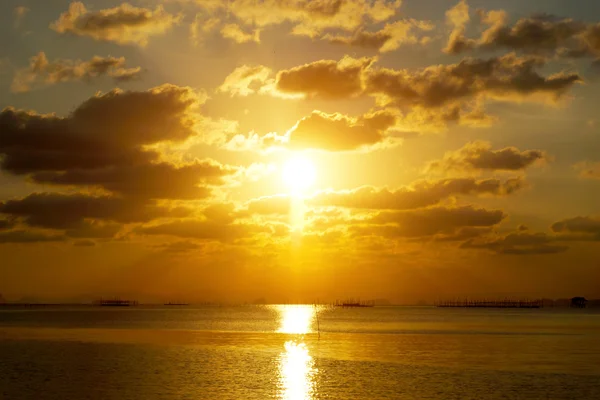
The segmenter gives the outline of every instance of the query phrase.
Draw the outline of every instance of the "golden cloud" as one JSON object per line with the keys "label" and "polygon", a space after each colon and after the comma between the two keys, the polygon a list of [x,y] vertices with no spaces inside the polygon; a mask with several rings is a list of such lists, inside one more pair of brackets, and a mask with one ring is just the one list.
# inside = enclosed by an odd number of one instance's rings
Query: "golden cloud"
{"label": "golden cloud", "polygon": [[548,155],[544,152],[540,150],[531,150],[521,151],[514,147],[508,147],[497,150],[492,150],[492,145],[487,142],[478,141],[468,143],[463,147],[455,151],[446,152],[442,160],[431,162],[428,166],[426,171],[431,172],[466,171],[484,170],[493,171],[516,171],[523,170],[535,164],[543,163],[548,160]]}
{"label": "golden cloud", "polygon": [[72,60],[55,60],[51,63],[44,52],[41,52],[30,59],[29,67],[23,68],[16,71],[11,88],[12,92],[26,92],[37,86],[52,85],[57,83],[78,80],[87,81],[100,76],[111,76],[115,81],[120,82],[135,80],[140,78],[142,71],[141,67],[129,68],[124,68],[125,64],[125,57],[103,57],[95,56],[88,61]]}
{"label": "golden cloud", "polygon": [[67,11],[60,15],[59,19],[51,24],[50,28],[61,34],[69,33],[79,36],[87,36],[97,40],[115,42],[119,44],[133,44],[145,46],[151,36],[163,34],[176,24],[180,23],[181,17],[167,13],[162,6],[157,6],[154,10],[134,7],[126,2],[116,7],[97,11],[88,11],[82,2],[72,2]]}

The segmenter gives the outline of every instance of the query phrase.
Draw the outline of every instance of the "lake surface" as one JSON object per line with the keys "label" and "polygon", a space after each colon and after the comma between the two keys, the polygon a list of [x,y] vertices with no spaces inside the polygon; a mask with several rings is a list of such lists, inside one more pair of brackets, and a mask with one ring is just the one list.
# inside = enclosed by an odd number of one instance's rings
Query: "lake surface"
{"label": "lake surface", "polygon": [[600,399],[600,312],[592,310],[548,309],[442,309],[430,307],[384,307],[348,309],[306,306],[179,307],[116,307],[0,308],[0,400],[36,399],[261,399]]}

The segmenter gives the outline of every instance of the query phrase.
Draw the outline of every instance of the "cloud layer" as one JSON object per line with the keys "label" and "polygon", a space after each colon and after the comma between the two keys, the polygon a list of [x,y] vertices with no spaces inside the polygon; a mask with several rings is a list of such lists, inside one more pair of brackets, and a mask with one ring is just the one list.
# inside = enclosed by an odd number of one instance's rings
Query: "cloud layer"
{"label": "cloud layer", "polygon": [[90,11],[80,2],[72,2],[66,12],[62,13],[58,19],[49,26],[60,34],[71,34],[79,36],[87,36],[97,40],[115,42],[119,44],[135,44],[141,46],[145,46],[151,36],[163,34],[180,21],[181,17],[167,13],[162,6],[157,6],[154,10],[135,7],[127,3],[123,3],[117,7],[95,11]]}

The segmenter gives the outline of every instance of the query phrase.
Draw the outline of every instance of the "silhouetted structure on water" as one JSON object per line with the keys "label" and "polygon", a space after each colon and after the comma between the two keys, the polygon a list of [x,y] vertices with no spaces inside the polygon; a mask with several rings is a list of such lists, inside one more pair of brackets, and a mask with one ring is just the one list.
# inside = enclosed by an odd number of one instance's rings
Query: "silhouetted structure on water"
{"label": "silhouetted structure on water", "polygon": [[351,299],[343,301],[336,300],[335,304],[333,305],[337,307],[352,308],[374,307],[374,302],[370,301],[363,301]]}
{"label": "silhouetted structure on water", "polygon": [[119,307],[134,306],[138,305],[138,302],[134,300],[124,300],[116,298],[117,299],[101,299],[94,302],[93,304],[98,306]]}
{"label": "silhouetted structure on water", "polygon": [[438,307],[473,308],[526,308],[528,309],[541,308],[543,303],[539,300],[513,300],[505,299],[503,300],[469,300],[447,301],[441,301],[435,304]]}
{"label": "silhouetted structure on water", "polygon": [[588,302],[585,298],[586,297],[573,297],[571,300],[571,307],[574,308],[585,308]]}

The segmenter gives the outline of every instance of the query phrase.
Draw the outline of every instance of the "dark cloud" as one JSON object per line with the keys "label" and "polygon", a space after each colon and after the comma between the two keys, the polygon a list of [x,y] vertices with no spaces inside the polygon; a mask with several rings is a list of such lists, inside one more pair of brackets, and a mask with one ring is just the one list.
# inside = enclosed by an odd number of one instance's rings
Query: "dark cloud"
{"label": "dark cloud", "polygon": [[13,243],[28,243],[51,242],[60,242],[65,241],[65,237],[61,235],[41,233],[23,230],[16,230],[12,231],[0,232],[0,244]]}
{"label": "dark cloud", "polygon": [[552,55],[557,53],[563,56],[572,57],[579,57],[588,56],[597,57],[600,53],[600,24],[591,24],[567,18],[562,18],[546,14],[539,14],[520,19],[511,25],[508,15],[504,10],[495,10],[487,12],[478,9],[481,23],[487,27],[476,40],[465,36],[466,26],[470,20],[469,8],[465,0],[461,0],[458,4],[447,12],[447,20],[453,28],[444,52],[456,54],[475,49],[495,51],[507,49],[530,53]]}
{"label": "dark cloud", "polygon": [[338,62],[333,60],[322,60],[306,64],[286,70],[279,71],[277,75],[274,89],[278,92],[287,95],[295,95],[333,99],[355,97],[361,94],[364,89],[363,76],[374,62],[375,58],[364,58],[356,59],[346,56]]}
{"label": "dark cloud", "polygon": [[454,233],[448,234],[436,235],[434,239],[441,242],[451,242],[464,241],[470,239],[477,238],[491,233],[495,229],[491,226],[481,227],[475,227],[468,226],[468,227],[459,228]]}
{"label": "dark cloud", "polygon": [[487,60],[468,58],[456,64],[431,66],[420,71],[396,70],[381,68],[369,72],[366,84],[366,91],[370,94],[378,97],[380,104],[395,105],[399,107],[412,107],[437,108],[476,99],[491,98],[512,101],[528,99],[554,102],[561,98],[574,84],[582,81],[581,77],[574,73],[559,73],[546,77],[539,74],[536,70],[543,67],[546,62],[543,58],[532,56],[518,57],[514,54],[508,54],[503,56],[491,58]]}
{"label": "dark cloud", "polygon": [[11,220],[4,219],[0,219],[0,230],[6,230],[10,229],[15,226],[15,222]]}
{"label": "dark cloud", "polygon": [[525,255],[546,254],[554,254],[564,252],[568,250],[568,246],[557,244],[557,237],[543,233],[517,232],[519,233],[511,233],[505,236],[495,237],[482,240],[472,239],[463,243],[460,247],[466,249],[486,249],[501,254]]}
{"label": "dark cloud", "polygon": [[134,7],[125,2],[117,7],[95,11],[88,11],[83,3],[77,1],[70,4],[68,10],[60,15],[59,19],[52,23],[50,27],[57,32],[63,34],[73,34],[79,36],[87,36],[97,40],[115,42],[121,44],[136,44],[144,47],[151,36],[159,35],[164,33],[181,20],[181,16],[177,16],[167,13],[162,6],[157,6],[154,10]]}
{"label": "dark cloud", "polygon": [[89,169],[147,163],[156,159],[158,153],[143,150],[142,146],[163,142],[184,140],[196,134],[194,127],[197,116],[193,113],[202,100],[191,88],[168,85],[164,85],[142,92],[114,90],[108,93],[96,95],[80,105],[66,118],[7,108],[0,113],[0,152],[3,156],[0,166],[5,170],[16,174],[43,171],[59,171],[75,169]]}
{"label": "dark cloud", "polygon": [[83,240],[78,240],[74,242],[73,241],[73,246],[78,247],[93,247],[97,244],[94,241],[86,239],[81,239]]}
{"label": "dark cloud", "polygon": [[577,217],[573,218],[555,222],[551,227],[552,231],[558,233],[579,233],[584,234],[595,235],[600,241],[600,218],[590,217]]}
{"label": "dark cloud", "polygon": [[11,88],[13,92],[25,92],[36,87],[77,80],[86,81],[102,76],[109,76],[120,82],[139,78],[141,71],[140,67],[127,69],[123,68],[125,65],[125,57],[103,57],[95,56],[88,61],[72,60],[55,60],[50,62],[44,52],[40,52],[39,54],[31,58],[29,67],[17,70],[14,77]]}
{"label": "dark cloud", "polygon": [[67,185],[92,185],[99,186],[112,192],[134,197],[139,197],[151,199],[199,199],[211,196],[211,190],[205,186],[199,186],[199,184],[222,184],[225,176],[232,174],[235,170],[221,165],[213,161],[197,161],[193,163],[177,166],[167,163],[146,164],[133,166],[112,167],[92,170],[74,170],[63,172],[44,172],[36,173],[31,176],[34,182]]}
{"label": "dark cloud", "polygon": [[386,209],[403,210],[420,208],[435,205],[452,196],[461,195],[469,196],[486,195],[492,195],[499,196],[512,194],[524,187],[525,182],[518,178],[510,179],[503,182],[496,179],[477,180],[472,178],[463,178],[459,179],[446,179],[434,181],[418,181],[410,186],[394,190],[390,190],[386,188],[377,188],[366,186],[357,189],[346,191],[328,191],[319,193],[307,201],[311,204],[366,209]]}
{"label": "dark cloud", "polygon": [[349,227],[350,232],[356,236],[362,236],[377,235],[391,238],[404,237],[431,237],[438,234],[457,235],[461,229],[469,227],[491,227],[500,223],[507,215],[500,210],[489,210],[467,206],[453,208],[439,207],[405,211],[389,211],[381,212],[370,218],[364,220],[363,225],[353,225]]}
{"label": "dark cloud", "polygon": [[409,129],[420,129],[424,127],[443,128],[449,123],[478,127],[490,125],[495,119],[485,113],[483,106],[487,99],[518,102],[526,101],[548,103],[555,103],[562,99],[575,84],[583,82],[580,74],[561,72],[546,76],[541,73],[547,62],[546,58],[530,55],[520,57],[513,53],[487,59],[467,58],[456,64],[436,65],[418,70],[379,68],[373,66],[377,58],[355,59],[347,56],[338,61],[332,60],[321,60],[278,72],[274,81],[269,76],[271,71],[264,67],[240,67],[226,79],[223,90],[240,94],[259,93],[285,97],[318,97],[324,99],[348,99],[367,95],[375,98],[378,106],[396,108],[406,113],[399,115],[401,122]]}
{"label": "dark cloud", "polygon": [[81,220],[80,222],[76,223],[69,229],[65,232],[68,237],[75,238],[84,238],[107,239],[115,237],[122,228],[122,225],[117,223],[108,223],[91,220]]}
{"label": "dark cloud", "polygon": [[0,204],[0,213],[22,218],[28,226],[56,229],[71,229],[75,238],[78,230],[90,231],[93,226],[85,223],[86,219],[110,221],[121,223],[148,222],[155,219],[176,216],[185,216],[190,211],[182,208],[173,209],[156,205],[156,203],[106,196],[91,196],[84,194],[34,193],[22,199],[8,200]]}
{"label": "dark cloud", "polygon": [[514,147],[509,147],[497,150],[492,150],[491,143],[478,141],[469,143],[456,151],[446,153],[442,160],[432,162],[428,166],[428,170],[434,172],[455,170],[459,171],[478,170],[499,170],[514,171],[523,170],[537,162],[545,161],[549,158],[542,150],[531,150],[521,151]]}
{"label": "dark cloud", "polygon": [[208,197],[211,193],[210,185],[222,185],[226,176],[234,174],[236,169],[208,160],[191,162],[177,165],[165,162],[158,162],[159,153],[146,146],[174,142],[180,142],[198,134],[196,126],[200,117],[195,110],[204,99],[191,89],[172,85],[164,85],[144,92],[125,92],[117,90],[95,96],[87,100],[66,117],[39,114],[7,108],[0,113],[0,168],[12,174],[28,174],[34,182],[54,185],[95,186],[122,195],[153,199],[198,199]]}
{"label": "dark cloud", "polygon": [[585,29],[585,24],[569,19],[557,20],[537,16],[518,20],[512,27],[508,27],[508,19],[506,15],[497,11],[496,13],[488,13],[484,18],[484,23],[491,25],[490,28],[483,33],[481,38],[478,42],[478,46],[492,50],[500,48],[505,48],[518,50],[541,51],[553,52],[563,46],[569,45],[569,42]]}

